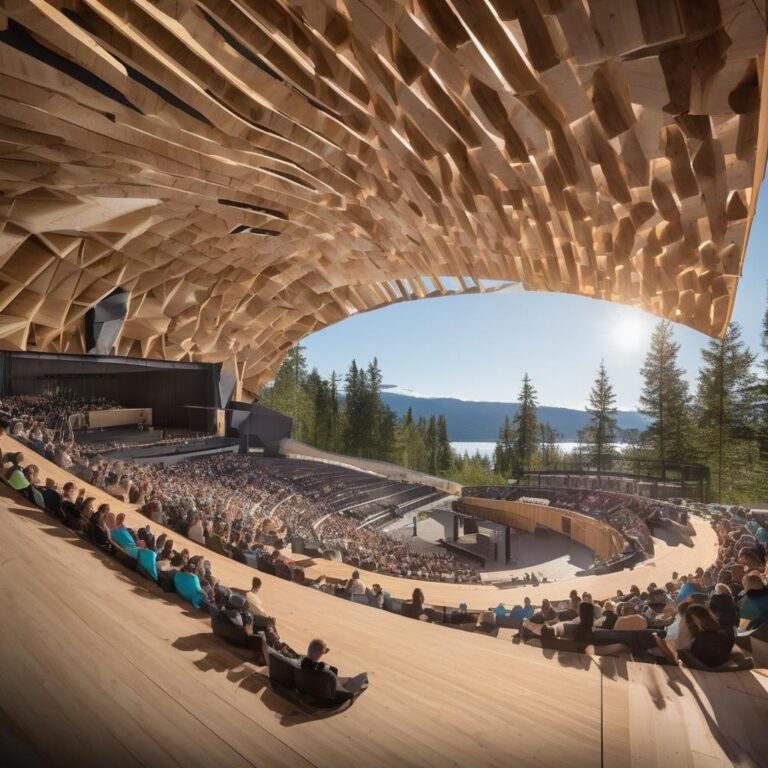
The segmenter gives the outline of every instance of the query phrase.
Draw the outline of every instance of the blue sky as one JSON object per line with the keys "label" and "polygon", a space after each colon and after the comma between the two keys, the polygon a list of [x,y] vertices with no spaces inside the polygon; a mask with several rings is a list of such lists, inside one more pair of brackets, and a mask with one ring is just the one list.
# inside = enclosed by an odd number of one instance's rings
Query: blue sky
{"label": "blue sky", "polygon": [[[656,317],[631,307],[558,293],[515,292],[507,293],[448,297],[402,303],[356,316],[314,334],[304,340],[308,362],[326,376],[333,370],[343,374],[353,357],[360,363],[377,355],[386,383],[423,395],[455,397],[470,400],[515,400],[523,373],[527,371],[538,389],[540,404],[582,408],[601,358],[605,360],[621,408],[635,409],[641,385],[639,373]],[[741,324],[744,338],[754,351],[759,351],[761,319],[765,308],[768,273],[768,190],[763,190],[753,225],[742,277],[739,284],[733,318]],[[681,345],[681,361],[691,381],[695,382],[705,336],[682,325],[675,325],[675,338]]]}

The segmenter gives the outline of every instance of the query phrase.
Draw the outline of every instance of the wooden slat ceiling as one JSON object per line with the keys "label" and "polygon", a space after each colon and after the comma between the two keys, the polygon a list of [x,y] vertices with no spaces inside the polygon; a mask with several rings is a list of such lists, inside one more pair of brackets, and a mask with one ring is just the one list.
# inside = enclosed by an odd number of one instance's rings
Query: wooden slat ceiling
{"label": "wooden slat ceiling", "polygon": [[353,313],[408,299],[484,289],[482,280],[515,281],[528,290],[560,291],[631,304],[713,335],[722,334],[730,316],[767,151],[766,9],[762,0],[149,0],[0,0],[0,347],[81,353],[86,310],[118,287],[130,293],[129,312],[116,353],[174,360],[221,361],[256,393],[294,342]]}

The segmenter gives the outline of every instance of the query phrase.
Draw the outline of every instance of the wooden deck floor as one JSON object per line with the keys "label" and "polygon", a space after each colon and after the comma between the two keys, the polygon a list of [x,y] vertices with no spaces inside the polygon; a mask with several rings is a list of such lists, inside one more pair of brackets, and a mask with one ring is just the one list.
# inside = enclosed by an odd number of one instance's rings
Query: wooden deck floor
{"label": "wooden deck floor", "polygon": [[[760,756],[768,753],[768,685],[760,673],[700,674],[566,654],[551,659],[535,649],[413,621],[350,603],[263,574],[265,606],[278,616],[283,638],[298,648],[318,634],[332,647],[331,659],[348,675],[367,670],[372,686],[349,711],[327,718],[309,717],[271,691],[262,669],[212,636],[204,616],[187,611],[182,603],[94,550],[46,516],[0,487],[0,591],[4,616],[0,626],[0,754],[7,765],[288,766],[529,766],[669,766],[766,765]],[[208,553],[216,571],[229,585],[246,587],[252,573],[248,568]],[[45,466],[42,475],[63,471]]]}

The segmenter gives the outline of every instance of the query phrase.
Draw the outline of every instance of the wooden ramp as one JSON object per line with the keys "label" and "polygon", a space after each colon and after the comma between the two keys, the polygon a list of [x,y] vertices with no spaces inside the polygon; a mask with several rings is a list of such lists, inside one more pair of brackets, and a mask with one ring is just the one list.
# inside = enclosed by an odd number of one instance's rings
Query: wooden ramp
{"label": "wooden ramp", "polygon": [[[550,659],[535,649],[406,619],[335,598],[262,574],[264,605],[278,616],[282,637],[298,648],[318,634],[332,647],[331,659],[347,674],[368,671],[372,686],[351,709],[331,717],[311,718],[270,690],[264,672],[243,654],[213,637],[203,613],[191,613],[175,595],[165,595],[0,486],[0,590],[4,616],[0,628],[0,752],[6,765],[115,766],[383,766],[596,766],[601,765],[668,766],[672,755],[684,766],[759,765],[768,748],[768,689],[761,674],[703,675],[566,654]],[[206,553],[225,583],[245,588],[253,572],[246,566]]]}

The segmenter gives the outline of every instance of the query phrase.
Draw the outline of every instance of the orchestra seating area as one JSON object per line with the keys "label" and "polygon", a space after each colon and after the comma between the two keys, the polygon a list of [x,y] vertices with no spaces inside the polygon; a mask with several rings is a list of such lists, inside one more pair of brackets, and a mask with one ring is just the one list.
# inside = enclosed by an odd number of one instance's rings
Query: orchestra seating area
{"label": "orchestra seating area", "polygon": [[316,502],[322,502],[334,511],[346,514],[360,521],[387,513],[386,520],[401,516],[409,511],[445,498],[446,494],[428,486],[399,482],[350,468],[315,461],[264,457],[261,465],[270,472],[289,481],[299,489],[304,496]]}

